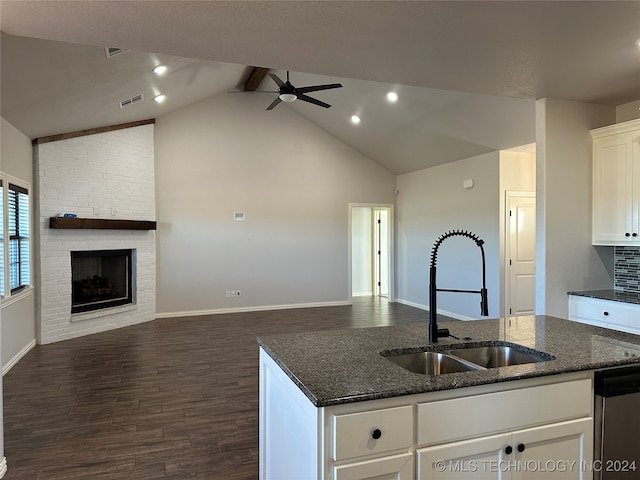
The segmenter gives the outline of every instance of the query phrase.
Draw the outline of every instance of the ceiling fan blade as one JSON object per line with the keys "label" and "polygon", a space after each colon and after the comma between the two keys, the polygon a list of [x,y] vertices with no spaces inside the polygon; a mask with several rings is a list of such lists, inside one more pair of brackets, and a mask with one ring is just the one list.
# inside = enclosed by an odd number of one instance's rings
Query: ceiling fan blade
{"label": "ceiling fan blade", "polygon": [[331,84],[317,85],[298,88],[295,90],[299,93],[303,93],[301,94],[317,91],[332,89],[338,88],[342,88],[342,85],[339,83],[334,83],[336,84]]}
{"label": "ceiling fan blade", "polygon": [[275,97],[277,98],[265,109],[267,110],[271,110],[276,107],[280,102],[281,104],[281,100],[279,97]]}
{"label": "ceiling fan blade", "polygon": [[261,93],[265,93],[278,94],[279,92],[280,91],[275,91],[257,90],[253,91],[247,90],[235,90],[231,91],[227,91],[227,93],[241,93],[248,94]]}
{"label": "ceiling fan blade", "polygon": [[303,94],[298,93],[297,95],[297,99],[303,101],[317,105],[325,108],[329,108],[332,106],[331,105],[316,99]]}
{"label": "ceiling fan blade", "polygon": [[277,75],[273,73],[269,73],[269,75],[274,81],[278,86],[279,88],[283,88],[285,85],[285,84]]}

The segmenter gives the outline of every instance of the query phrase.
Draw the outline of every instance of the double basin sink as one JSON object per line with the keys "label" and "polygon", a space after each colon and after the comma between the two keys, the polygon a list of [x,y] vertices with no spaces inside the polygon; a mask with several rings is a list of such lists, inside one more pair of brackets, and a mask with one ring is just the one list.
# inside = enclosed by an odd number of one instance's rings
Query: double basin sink
{"label": "double basin sink", "polygon": [[552,355],[507,342],[495,341],[480,345],[459,344],[447,346],[447,350],[424,349],[420,351],[408,353],[399,353],[392,351],[382,352],[382,356],[411,372],[428,375],[436,375],[481,370],[550,361],[556,359]]}

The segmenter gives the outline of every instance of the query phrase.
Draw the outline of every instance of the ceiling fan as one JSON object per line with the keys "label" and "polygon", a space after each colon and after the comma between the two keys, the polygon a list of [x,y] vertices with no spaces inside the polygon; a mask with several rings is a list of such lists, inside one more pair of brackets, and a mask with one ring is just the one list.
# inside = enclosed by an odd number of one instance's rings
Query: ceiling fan
{"label": "ceiling fan", "polygon": [[281,102],[289,103],[294,101],[299,100],[314,104],[328,109],[331,105],[306,95],[308,93],[318,91],[339,88],[343,86],[339,83],[308,86],[299,88],[295,87],[289,80],[289,71],[287,71],[287,78],[285,83],[275,74],[271,73],[268,74],[278,86],[278,91],[273,93],[278,93],[278,97],[268,106],[266,110],[271,110],[277,106]]}

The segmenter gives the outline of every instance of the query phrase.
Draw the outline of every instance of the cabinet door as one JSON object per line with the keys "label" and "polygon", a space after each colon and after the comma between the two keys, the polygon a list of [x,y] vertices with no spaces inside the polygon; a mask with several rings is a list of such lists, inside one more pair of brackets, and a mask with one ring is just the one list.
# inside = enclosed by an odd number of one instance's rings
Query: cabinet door
{"label": "cabinet door", "polygon": [[590,325],[608,328],[607,320],[609,313],[603,300],[580,297],[581,296],[569,295],[569,319]]}
{"label": "cabinet door", "polygon": [[369,460],[338,466],[334,466],[333,478],[336,480],[365,480],[369,479],[382,480],[413,480],[413,454],[409,452],[401,454]]}
{"label": "cabinet door", "polygon": [[528,429],[513,434],[514,467],[512,471],[512,480],[535,480],[539,479],[568,480],[585,480],[593,478],[593,472],[588,468],[592,460],[593,442],[592,444],[593,426],[592,418],[581,419]]}
{"label": "cabinet door", "polygon": [[[637,226],[637,212],[634,212],[634,198],[633,194],[634,180],[633,175],[632,134],[619,134],[594,140],[594,157],[593,180],[594,184],[593,201],[593,244],[624,244],[639,240]],[[634,222],[634,213],[636,213],[636,222]]]}
{"label": "cabinet door", "polygon": [[446,444],[417,450],[417,480],[500,480],[508,478],[500,467],[512,457],[514,453],[508,454],[504,451],[510,444],[512,434],[502,434]]}

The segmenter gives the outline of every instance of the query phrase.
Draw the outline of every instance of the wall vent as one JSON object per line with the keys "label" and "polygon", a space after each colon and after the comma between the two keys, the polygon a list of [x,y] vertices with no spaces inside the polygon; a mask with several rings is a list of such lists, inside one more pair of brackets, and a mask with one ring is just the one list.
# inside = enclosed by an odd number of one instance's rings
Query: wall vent
{"label": "wall vent", "polygon": [[139,94],[127,99],[119,102],[120,107],[121,109],[129,106],[135,103],[137,103],[143,101],[143,94]]}
{"label": "wall vent", "polygon": [[107,58],[110,58],[117,55],[127,52],[129,50],[115,47],[105,47],[105,53]]}

